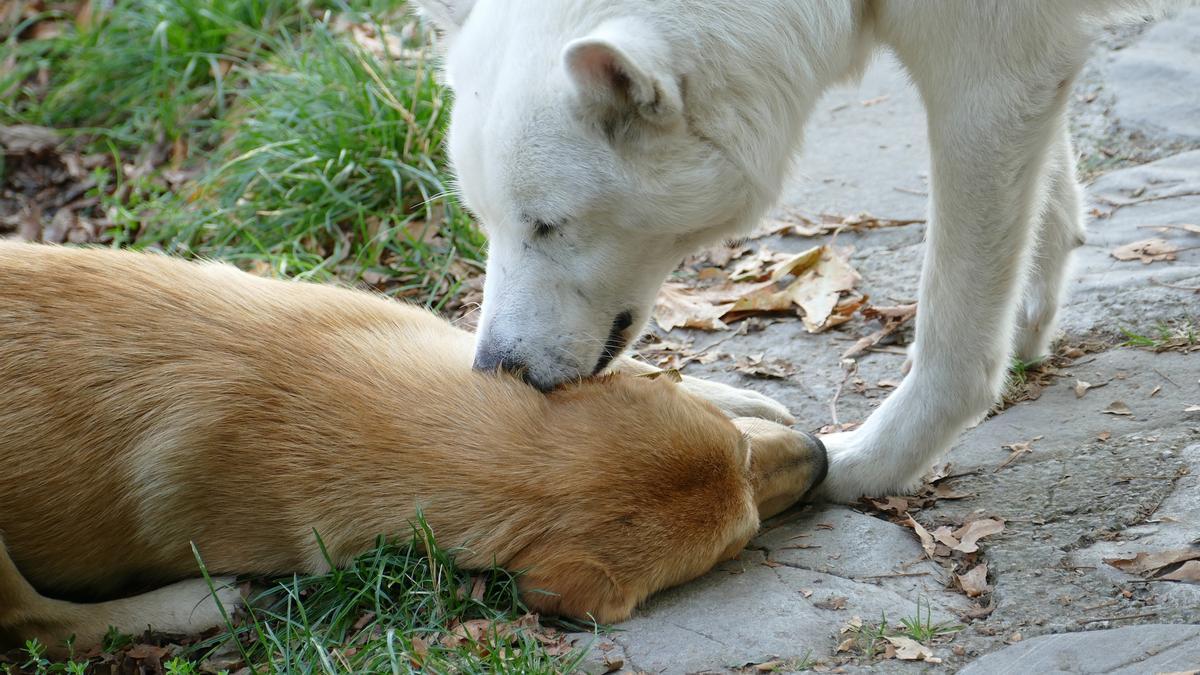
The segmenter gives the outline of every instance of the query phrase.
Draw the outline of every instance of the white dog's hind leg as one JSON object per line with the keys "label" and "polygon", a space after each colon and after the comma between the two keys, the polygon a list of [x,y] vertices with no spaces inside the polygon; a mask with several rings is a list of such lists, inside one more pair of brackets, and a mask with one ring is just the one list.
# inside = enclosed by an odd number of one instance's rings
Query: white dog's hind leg
{"label": "white dog's hind leg", "polygon": [[961,431],[991,407],[1005,379],[1034,224],[1044,202],[1046,155],[1058,135],[1070,83],[1085,55],[1085,43],[1073,18],[1051,3],[1006,3],[994,12],[983,12],[973,3],[904,3],[900,16],[881,15],[881,35],[895,47],[921,92],[928,113],[932,159],[931,219],[921,282],[912,370],[893,394],[856,431],[824,437],[830,456],[830,470],[822,492],[833,499],[851,499],[864,494],[884,494],[911,489],[924,470],[950,447]]}
{"label": "white dog's hind leg", "polygon": [[1072,251],[1084,242],[1081,189],[1075,175],[1075,160],[1066,120],[1060,122],[1059,137],[1047,156],[1046,177],[1048,188],[1045,207],[1036,229],[1033,259],[1017,321],[1015,357],[1024,362],[1036,362],[1049,354],[1056,327],[1065,279],[1069,270]]}

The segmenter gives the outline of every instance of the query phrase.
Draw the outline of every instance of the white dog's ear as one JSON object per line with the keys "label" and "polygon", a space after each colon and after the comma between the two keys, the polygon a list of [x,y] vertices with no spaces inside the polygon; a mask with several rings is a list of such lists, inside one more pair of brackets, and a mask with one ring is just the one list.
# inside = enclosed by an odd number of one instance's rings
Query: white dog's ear
{"label": "white dog's ear", "polygon": [[413,0],[421,14],[429,18],[439,29],[448,33],[455,31],[463,25],[477,0]]}
{"label": "white dog's ear", "polygon": [[669,46],[655,31],[629,20],[611,20],[603,24],[590,34],[566,44],[563,54],[564,66],[574,85],[582,103],[603,118],[628,117],[628,113],[634,113],[653,124],[666,125],[680,118],[684,109],[679,85],[670,67]]}

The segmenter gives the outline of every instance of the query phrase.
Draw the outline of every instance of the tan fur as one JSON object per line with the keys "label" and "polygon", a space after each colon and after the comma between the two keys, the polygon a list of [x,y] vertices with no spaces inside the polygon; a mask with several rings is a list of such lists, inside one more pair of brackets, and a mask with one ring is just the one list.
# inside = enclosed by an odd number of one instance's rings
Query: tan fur
{"label": "tan fur", "polygon": [[[533,609],[608,622],[623,620],[648,594],[698,576],[742,546],[759,525],[758,505],[775,512],[799,498],[823,474],[824,453],[802,434],[762,420],[729,420],[667,379],[611,375],[544,395],[511,377],[471,371],[472,336],[422,310],[364,293],[328,286],[257,278],[224,265],[188,263],[159,256],[0,242],[0,646],[6,638],[77,636],[81,645],[97,639],[111,625],[133,633],[151,625],[164,631],[194,630],[216,621],[213,608],[196,606],[202,597],[191,541],[215,575],[323,572],[326,565],[312,532],[318,531],[337,565],[371,548],[377,534],[406,536],[419,508],[443,547],[466,547],[456,558],[465,567],[527,569],[520,586]],[[178,583],[154,593],[111,601],[131,591]],[[101,601],[96,604],[69,604],[46,596]]]}

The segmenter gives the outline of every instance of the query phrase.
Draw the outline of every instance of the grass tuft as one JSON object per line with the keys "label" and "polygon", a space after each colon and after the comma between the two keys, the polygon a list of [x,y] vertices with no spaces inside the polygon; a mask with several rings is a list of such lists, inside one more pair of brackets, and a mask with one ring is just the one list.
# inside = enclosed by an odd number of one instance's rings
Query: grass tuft
{"label": "grass tuft", "polygon": [[[558,673],[577,671],[587,651],[570,645],[559,629],[542,627],[520,602],[516,575],[497,568],[480,575],[457,568],[452,551],[438,547],[427,524],[419,519],[409,540],[379,540],[375,548],[342,568],[323,574],[278,579],[257,587],[241,620],[231,620],[224,631],[187,647],[170,646],[162,659],[164,672],[182,675],[245,668],[261,673],[397,673],[430,672],[479,673],[489,672]],[[115,663],[136,667],[143,665],[121,657],[121,652],[142,643],[139,639],[115,634],[106,639],[102,655],[56,662],[46,658],[43,644],[27,643],[23,657],[7,665],[0,659],[0,673],[71,673]],[[209,578],[201,561],[201,575]]]}

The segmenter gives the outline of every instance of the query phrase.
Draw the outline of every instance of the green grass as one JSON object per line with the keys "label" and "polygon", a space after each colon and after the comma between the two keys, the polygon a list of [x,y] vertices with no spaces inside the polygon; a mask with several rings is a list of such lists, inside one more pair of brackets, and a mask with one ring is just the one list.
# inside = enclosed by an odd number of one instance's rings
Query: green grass
{"label": "green grass", "polygon": [[899,626],[900,634],[922,643],[927,642],[937,637],[962,631],[965,627],[962,625],[945,622],[933,622],[931,606],[927,599],[925,603],[925,614],[922,618],[922,604],[919,598],[915,616],[902,618]]}
{"label": "green grass", "polygon": [[1191,351],[1200,347],[1200,329],[1194,319],[1188,318],[1184,318],[1174,321],[1157,323],[1148,329],[1136,332],[1126,328],[1120,329],[1125,339],[1123,346],[1127,346],[1147,349],[1158,352],[1175,350],[1186,351]]}
{"label": "green grass", "polygon": [[[448,101],[434,77],[427,34],[399,0],[327,0],[319,3],[278,0],[125,0],[106,12],[98,1],[87,18],[45,12],[8,27],[0,62],[15,64],[0,81],[0,124],[35,124],[60,128],[80,151],[113,158],[94,171],[92,193],[107,225],[104,241],[116,246],[158,248],[173,254],[223,259],[259,272],[281,276],[365,282],[385,292],[438,308],[457,295],[461,282],[480,273],[484,239],[450,194],[443,150]],[[55,37],[30,39],[33,26],[54,25]]]}
{"label": "green grass", "polygon": [[[167,673],[199,674],[201,662],[215,654],[223,656],[233,671],[246,665],[258,673],[394,673],[427,672],[482,673],[489,672],[538,673],[574,672],[582,661],[585,650],[563,648],[561,640],[528,616],[518,596],[515,575],[498,569],[476,575],[457,568],[451,551],[438,548],[428,527],[420,522],[408,541],[384,541],[346,567],[323,575],[297,576],[273,581],[254,596],[242,619],[230,621],[225,630],[163,659]],[[21,661],[11,666],[0,665],[0,672],[45,674],[82,672],[90,663],[105,663],[104,657],[89,659],[79,657],[57,662],[46,659],[43,645],[29,642]],[[105,639],[105,651],[115,655],[138,641],[114,634]]]}
{"label": "green grass", "polygon": [[940,637],[954,634],[963,630],[964,626],[946,622],[933,622],[931,605],[918,599],[916,614],[902,619],[894,626],[889,624],[886,614],[882,614],[879,622],[863,622],[861,626],[850,628],[854,640],[854,647],[868,662],[882,654],[888,643],[887,637],[907,637],[921,643],[926,644]]}

